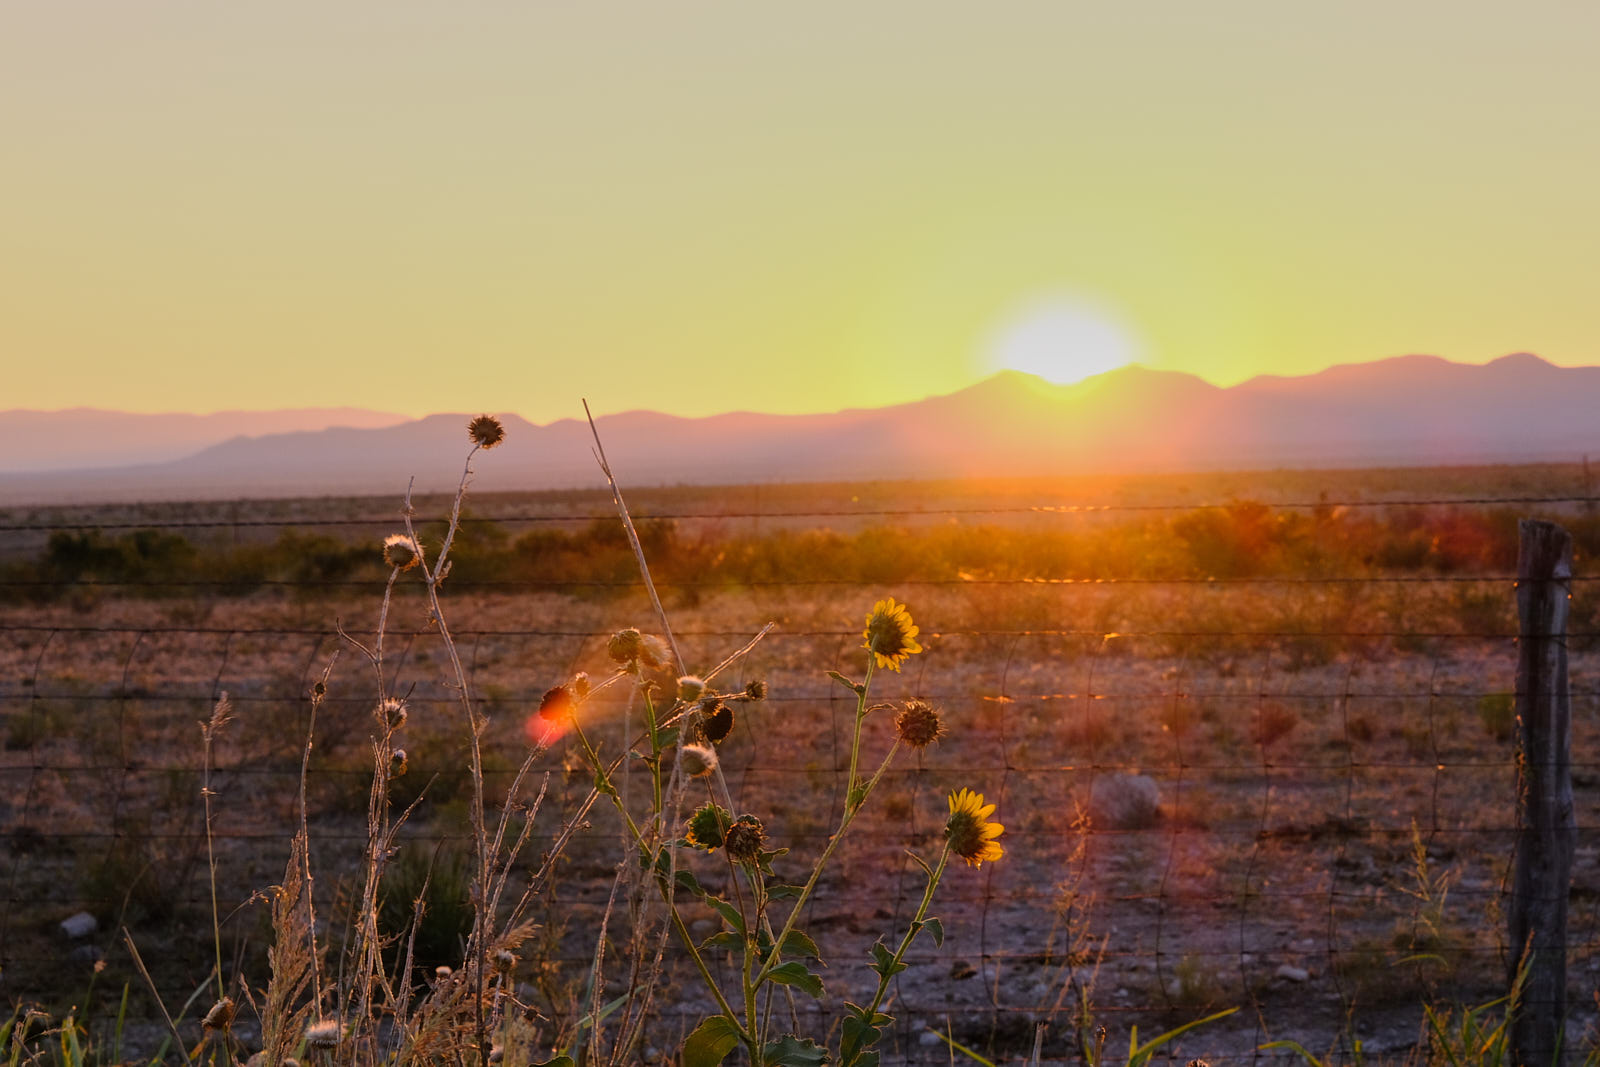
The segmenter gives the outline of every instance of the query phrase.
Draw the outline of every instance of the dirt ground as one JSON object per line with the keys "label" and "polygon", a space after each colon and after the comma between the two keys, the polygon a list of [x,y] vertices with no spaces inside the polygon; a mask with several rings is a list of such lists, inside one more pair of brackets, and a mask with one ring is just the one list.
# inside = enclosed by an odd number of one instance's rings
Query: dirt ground
{"label": "dirt ground", "polygon": [[[1237,1062],[1271,1039],[1398,1060],[1418,1037],[1422,1003],[1487,1002],[1505,986],[1504,888],[1511,855],[1515,775],[1506,717],[1517,657],[1513,638],[1462,634],[1426,637],[1252,634],[1186,637],[1150,624],[1161,608],[1145,604],[1142,626],[1118,627],[1101,593],[1058,592],[1056,632],[1008,627],[1003,606],[969,590],[913,601],[927,651],[874,681],[874,700],[919,696],[943,706],[950,732],[926,752],[901,756],[838,855],[802,925],[823,948],[826,1019],[870,991],[870,942],[898,937],[921,895],[921,874],[904,850],[936,855],[950,789],[970,787],[998,804],[1006,856],[997,863],[951,869],[933,907],[948,932],[942,948],[919,940],[894,988],[892,1062],[950,1062],[936,1031],[1004,1058],[1023,1055],[1043,1022],[1046,1060],[1070,1059],[1076,1004],[1085,999],[1116,1049],[1135,1023],[1144,1037],[1228,1006],[1240,1012],[1182,1039],[1173,1057]],[[225,964],[260,981],[268,926],[252,894],[282,879],[312,684],[341,643],[331,626],[372,627],[374,603],[263,597],[244,601],[137,601],[0,609],[0,818],[2,996],[110,1014],[126,982],[141,1027],[156,1016],[114,931],[126,924],[174,1008],[204,981],[213,960],[197,723],[224,689],[238,711],[217,747],[213,785]],[[743,708],[720,757],[737,806],[762,817],[772,842],[792,849],[778,873],[800,881],[839,816],[854,701],[823,672],[861,673],[860,620],[880,590],[829,589],[824,596],[746,590],[671,606],[686,659],[703,670],[770,620],[778,627],[729,673],[730,683],[765,678],[772,696]],[[479,703],[492,719],[486,760],[499,789],[528,748],[523,725],[544,690],[582,668],[602,677],[606,634],[650,619],[643,602],[473,596],[448,605]],[[315,735],[308,796],[320,908],[335,947],[364,836],[372,676],[348,651],[337,664]],[[411,694],[409,782],[433,781],[404,846],[419,853],[465,835],[464,734],[436,634],[389,638],[392,685]],[[595,808],[539,904],[541,957],[518,976],[554,1011],[581,985],[623,848],[614,814]],[[1567,951],[1575,1041],[1594,1027],[1600,964],[1600,761],[1595,760],[1597,653],[1575,643],[1572,664],[1579,840]],[[671,955],[648,1044],[669,1052],[711,1005],[693,972]],[[540,760],[551,789],[530,848],[535,859],[592,782],[561,746]],[[1155,783],[1156,807],[1118,827],[1080,817],[1135,775]],[[614,755],[635,727],[622,702],[595,706],[589,735]],[[1185,619],[1244,611],[1203,588],[1185,593]],[[70,940],[57,924],[82,909],[98,918],[95,934]],[[889,715],[868,719],[868,761],[888,750]],[[712,856],[690,860],[708,886],[727,873]],[[420,630],[416,602],[400,603],[394,630]]]}

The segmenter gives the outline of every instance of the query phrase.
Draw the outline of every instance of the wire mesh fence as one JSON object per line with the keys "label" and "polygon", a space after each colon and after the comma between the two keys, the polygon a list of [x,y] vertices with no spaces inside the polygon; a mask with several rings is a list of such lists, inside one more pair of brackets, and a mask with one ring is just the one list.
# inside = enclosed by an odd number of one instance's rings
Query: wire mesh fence
{"label": "wire mesh fence", "polygon": [[[943,706],[950,730],[940,743],[896,763],[812,901],[806,923],[829,961],[824,1017],[867,981],[870,941],[903,928],[921,896],[921,874],[904,850],[936,849],[951,789],[974,788],[999,804],[1006,858],[948,876],[936,904],[948,934],[942,948],[920,940],[895,984],[895,1059],[949,1062],[942,1034],[1005,1055],[1028,1050],[1044,1021],[1046,1059],[1072,1060],[1083,1008],[1113,1031],[1186,1021],[1227,1006],[1245,1010],[1184,1040],[1184,1055],[1241,1054],[1282,1036],[1314,1048],[1398,1052],[1414,1041],[1424,1001],[1488,1001],[1504,992],[1508,963],[1504,911],[1514,835],[1516,614],[1510,570],[1097,577],[1040,570],[1018,578],[917,576],[913,559],[892,588],[818,577],[663,582],[676,634],[691,665],[715,663],[770,621],[778,624],[737,666],[735,684],[764,679],[768,698],[742,707],[720,754],[734,798],[801,862],[825,844],[843,799],[854,699],[824,672],[861,673],[861,616],[884,593],[910,600],[927,651],[874,682],[875,701],[918,697]],[[213,960],[199,724],[225,691],[238,711],[213,755],[214,837],[227,965],[259,975],[269,931],[252,896],[281,879],[298,808],[312,684],[349,637],[370,642],[381,580],[291,577],[225,597],[216,578],[80,579],[92,602],[31,595],[51,580],[13,575],[0,621],[0,835],[0,951],[7,997],[63,1000],[132,980],[113,934],[127,926],[177,1002],[204,982]],[[530,745],[527,725],[544,691],[580,670],[606,672],[605,641],[620,626],[653,627],[637,584],[621,578],[560,581],[450,580],[447,609],[477,705],[489,716],[484,778],[494,800]],[[466,846],[466,743],[439,636],[402,595],[388,633],[390,688],[409,695],[408,770],[395,804],[423,795],[402,850],[435,858]],[[370,775],[371,676],[348,657],[335,668],[312,742],[305,800],[331,943],[337,943],[363,842]],[[1600,966],[1600,759],[1596,759],[1597,633],[1578,627],[1571,637],[1578,844],[1571,896],[1569,987],[1578,1029],[1591,1023]],[[598,810],[574,839],[543,907],[536,994],[553,1004],[589,964],[619,856],[620,827]],[[594,782],[558,745],[537,766],[551,778],[529,853],[536,860]],[[686,971],[660,999],[653,1041],[665,1049],[712,1006]],[[1588,498],[1478,496],[1384,502],[1392,507],[1585,507]],[[630,707],[621,695],[597,703],[592,735],[613,754],[628,744]],[[1016,513],[1075,522],[1103,511],[1044,503]],[[214,526],[210,519],[100,524],[100,530]],[[383,520],[335,515],[318,522],[365,533]],[[97,931],[72,938],[58,924],[85,910]],[[132,1011],[154,1027],[154,1005],[135,988]],[[994,509],[941,518],[1008,520]],[[712,929],[711,915],[690,914],[697,935]],[[1591,593],[1581,559],[1574,599]]]}

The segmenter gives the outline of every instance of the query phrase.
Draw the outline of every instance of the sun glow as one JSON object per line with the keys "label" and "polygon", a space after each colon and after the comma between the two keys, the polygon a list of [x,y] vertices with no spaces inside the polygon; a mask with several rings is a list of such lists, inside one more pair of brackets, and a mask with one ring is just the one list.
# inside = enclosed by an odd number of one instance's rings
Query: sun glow
{"label": "sun glow", "polygon": [[1139,360],[1143,353],[1137,335],[1112,312],[1101,306],[1075,298],[1057,297],[1031,304],[1012,314],[989,338],[984,351],[986,365],[992,370],[1011,369],[1035,375],[1057,384],[1070,384]]}

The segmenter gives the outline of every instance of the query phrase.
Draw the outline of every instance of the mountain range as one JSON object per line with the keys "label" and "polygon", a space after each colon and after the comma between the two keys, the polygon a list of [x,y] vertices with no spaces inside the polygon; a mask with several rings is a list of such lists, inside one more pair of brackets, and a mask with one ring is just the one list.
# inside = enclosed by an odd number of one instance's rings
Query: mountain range
{"label": "mountain range", "polygon": [[[693,419],[637,410],[596,420],[611,464],[625,485],[868,480],[1295,467],[1419,466],[1571,460],[1600,449],[1600,367],[1559,367],[1531,354],[1515,354],[1479,366],[1429,356],[1404,356],[1294,377],[1264,375],[1225,389],[1188,374],[1130,365],[1068,386],[1006,371],[957,392],[894,406],[809,415],[726,414]],[[243,413],[188,418],[219,420],[234,434],[178,458],[126,464],[141,453],[118,442],[117,430],[65,431],[83,412],[28,413],[36,469],[16,471],[18,453],[0,450],[0,499],[14,503],[149,499],[271,497],[400,492],[413,475],[419,492],[449,490],[460,477],[469,413],[439,414],[408,421],[383,413],[343,409],[316,414],[320,425],[252,433]],[[507,413],[505,444],[474,464],[479,492],[601,485],[588,425],[578,418],[537,425]],[[66,469],[66,458],[98,455],[86,447],[101,432],[124,463]],[[0,448],[9,449],[19,434],[17,412],[0,412]],[[85,447],[70,452],[37,445],[82,433]]]}

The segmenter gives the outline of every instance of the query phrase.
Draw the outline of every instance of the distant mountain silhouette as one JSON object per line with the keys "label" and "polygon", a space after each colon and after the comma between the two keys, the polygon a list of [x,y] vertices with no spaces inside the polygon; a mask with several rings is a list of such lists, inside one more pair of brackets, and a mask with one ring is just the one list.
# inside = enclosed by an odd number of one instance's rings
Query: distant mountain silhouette
{"label": "distant mountain silhouette", "polygon": [[254,411],[225,411],[204,415],[174,413],[142,414],[84,408],[48,412],[23,409],[0,411],[0,471],[42,471],[164,462],[179,459],[237,435],[259,435],[345,426],[372,428],[409,421],[406,415],[344,407]]}
{"label": "distant mountain silhouette", "polygon": [[[625,485],[694,484],[1040,475],[1124,471],[1426,465],[1571,459],[1600,450],[1600,367],[1559,368],[1533,355],[1517,354],[1478,367],[1422,355],[1340,366],[1303,377],[1262,376],[1225,389],[1188,374],[1130,366],[1062,387],[1020,372],[1004,372],[956,393],[890,407],[796,416],[735,413],[693,419],[637,410],[598,419],[608,456]],[[443,414],[378,428],[332,428],[232,438],[175,461],[105,470],[0,475],[0,496],[17,502],[72,499],[201,498],[400,492],[414,475],[419,492],[449,490],[460,476],[467,414]],[[538,426],[508,414],[506,444],[476,463],[476,488],[487,491],[596,486],[600,480],[587,425],[575,418]]]}

